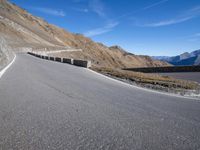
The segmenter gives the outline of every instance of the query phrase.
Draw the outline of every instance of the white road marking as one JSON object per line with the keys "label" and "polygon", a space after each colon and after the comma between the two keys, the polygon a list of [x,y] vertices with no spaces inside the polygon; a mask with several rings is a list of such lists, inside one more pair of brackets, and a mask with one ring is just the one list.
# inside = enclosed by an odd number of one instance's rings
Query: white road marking
{"label": "white road marking", "polygon": [[[180,98],[188,99],[199,100],[199,98],[192,97],[188,97],[175,94],[171,93],[166,93],[162,92],[149,89],[133,85],[129,84],[119,80],[115,79],[112,78],[105,75],[99,73],[87,68],[83,68],[86,69],[91,72],[95,74],[105,78],[111,80],[115,82],[117,82],[121,84],[125,85],[129,87],[135,88],[146,91],[156,93],[165,95],[170,96],[172,96]],[[0,72],[0,79],[3,75],[9,68],[14,62],[16,58],[16,55],[15,55],[13,60],[3,69]]]}
{"label": "white road marking", "polygon": [[7,70],[14,62],[16,58],[16,54],[13,59],[5,68],[0,71],[0,79],[3,75]]}

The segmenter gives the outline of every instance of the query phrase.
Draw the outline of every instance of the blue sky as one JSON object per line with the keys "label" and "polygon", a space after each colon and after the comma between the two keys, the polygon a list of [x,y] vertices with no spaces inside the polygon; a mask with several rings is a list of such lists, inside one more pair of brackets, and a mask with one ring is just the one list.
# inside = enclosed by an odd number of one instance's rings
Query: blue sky
{"label": "blue sky", "polygon": [[10,0],[19,6],[27,10],[34,15],[44,18],[47,21],[74,33],[80,33],[89,37],[98,42],[101,42],[109,46],[114,45],[119,45],[126,50],[136,54],[149,55],[165,55],[170,56],[179,54],[188,51],[192,51],[200,48],[200,0],[122,0],[55,0],[57,1],[43,0],[39,1],[33,0]]}

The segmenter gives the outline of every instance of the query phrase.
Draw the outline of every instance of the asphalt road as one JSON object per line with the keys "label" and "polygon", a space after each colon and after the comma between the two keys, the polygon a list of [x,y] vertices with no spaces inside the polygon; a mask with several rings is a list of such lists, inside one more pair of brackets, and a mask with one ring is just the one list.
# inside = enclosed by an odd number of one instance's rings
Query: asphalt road
{"label": "asphalt road", "polygon": [[169,76],[179,79],[189,80],[199,82],[200,84],[200,72],[181,72],[179,73],[159,73],[160,75]]}
{"label": "asphalt road", "polygon": [[196,100],[181,98],[150,92],[125,85],[106,78],[87,70],[87,69],[36,58],[25,54],[19,54],[14,63],[0,79],[0,150],[6,150],[10,149],[17,150],[19,149],[24,150],[69,149],[74,150],[79,149],[83,150],[106,149],[116,150],[120,149],[125,150],[196,150],[200,149],[200,101]]}

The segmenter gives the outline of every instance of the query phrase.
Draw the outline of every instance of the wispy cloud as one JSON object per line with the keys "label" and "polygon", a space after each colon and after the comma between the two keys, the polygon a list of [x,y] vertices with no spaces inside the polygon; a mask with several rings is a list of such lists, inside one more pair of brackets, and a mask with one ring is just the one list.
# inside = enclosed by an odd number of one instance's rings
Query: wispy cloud
{"label": "wispy cloud", "polygon": [[196,33],[190,36],[189,37],[188,41],[191,42],[199,42],[200,40],[200,33]]}
{"label": "wispy cloud", "polygon": [[41,12],[47,14],[57,16],[63,17],[66,16],[65,12],[62,10],[58,10],[50,8],[38,7],[30,7],[30,9]]}
{"label": "wispy cloud", "polygon": [[141,9],[145,10],[155,7],[164,3],[170,0],[162,0],[160,1],[159,1],[150,5],[147,6]]}
{"label": "wispy cloud", "polygon": [[[105,18],[107,17],[106,10],[106,6],[102,0],[73,0],[74,3],[82,3],[87,4],[87,7],[89,8],[85,9],[80,9],[80,11],[85,12],[90,12],[88,11],[95,13],[100,17]],[[79,10],[78,8],[77,11]]]}
{"label": "wispy cloud", "polygon": [[184,12],[180,15],[175,17],[175,18],[170,19],[166,20],[164,20],[152,23],[148,23],[140,26],[149,27],[155,27],[166,26],[180,23],[185,22],[189,20],[193,19],[200,16],[200,6],[196,6],[198,7],[195,7]]}
{"label": "wispy cloud", "polygon": [[104,3],[100,0],[90,0],[89,2],[89,6],[91,10],[97,14],[99,16],[104,18],[105,17],[106,17],[105,11],[105,7]]}
{"label": "wispy cloud", "polygon": [[159,1],[155,3],[153,3],[144,7],[140,9],[129,12],[122,15],[116,18],[116,19],[120,19],[125,18],[134,14],[137,13],[150,9],[156,7],[169,1],[170,0],[163,0]]}
{"label": "wispy cloud", "polygon": [[[111,21],[112,23],[107,24],[106,26],[99,28],[93,29],[84,33],[84,35],[90,37],[99,35],[112,31],[114,27],[115,28],[119,23],[119,20],[122,18],[128,17],[129,16],[137,12],[138,12],[153,8],[166,2],[170,0],[162,0],[160,1],[159,1],[150,5],[144,7],[138,10],[127,13],[120,16],[116,18]],[[107,19],[107,16],[105,12],[106,8],[104,4],[101,0],[89,0],[89,7],[90,9],[101,17],[105,19],[106,18],[107,20],[111,20],[111,19]],[[80,0],[76,0],[76,2],[80,2]]]}
{"label": "wispy cloud", "polygon": [[[96,14],[106,22],[107,22],[105,26],[96,28],[85,32],[84,35],[88,37],[91,37],[99,35],[112,31],[119,23],[118,21],[112,20],[109,18],[106,12],[107,8],[105,4],[104,4],[102,0],[88,0],[88,11],[96,13]],[[78,0],[79,2],[81,1],[79,0]]]}
{"label": "wispy cloud", "polygon": [[91,37],[99,35],[112,31],[114,27],[115,27],[120,23],[116,22],[111,22],[113,23],[109,23],[103,27],[98,28],[90,30],[84,33],[85,36]]}
{"label": "wispy cloud", "polygon": [[88,13],[90,11],[86,8],[72,8],[73,10],[79,12]]}
{"label": "wispy cloud", "polygon": [[194,17],[182,17],[184,18],[180,18],[174,19],[166,20],[154,23],[146,24],[141,26],[150,27],[157,27],[171,25],[184,22],[189,20],[193,18]]}

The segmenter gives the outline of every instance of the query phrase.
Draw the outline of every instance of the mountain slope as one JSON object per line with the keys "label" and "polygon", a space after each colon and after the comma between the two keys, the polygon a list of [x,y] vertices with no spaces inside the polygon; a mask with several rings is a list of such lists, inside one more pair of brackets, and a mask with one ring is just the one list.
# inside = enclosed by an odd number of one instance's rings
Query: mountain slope
{"label": "mountain slope", "polygon": [[200,50],[196,50],[190,53],[186,52],[180,55],[175,56],[171,57],[163,56],[153,56],[152,58],[156,60],[166,61],[167,62],[171,64],[179,66],[184,65],[200,65]]}
{"label": "mountain slope", "polygon": [[47,50],[63,49],[74,48],[78,49],[82,49],[82,52],[66,52],[55,54],[54,55],[65,57],[69,57],[83,59],[87,59],[92,60],[92,64],[96,66],[101,66],[122,68],[127,67],[135,67],[164,66],[169,65],[168,63],[154,60],[147,56],[139,56],[131,54],[123,50],[119,46],[108,47],[100,43],[97,43],[86,37],[80,34],[73,34],[67,31],[56,26],[50,24],[40,18],[33,16],[25,10],[5,0],[0,0],[0,31],[1,37],[4,37],[9,44],[11,46],[18,50],[17,47],[29,47],[35,50],[43,48],[47,48]]}

